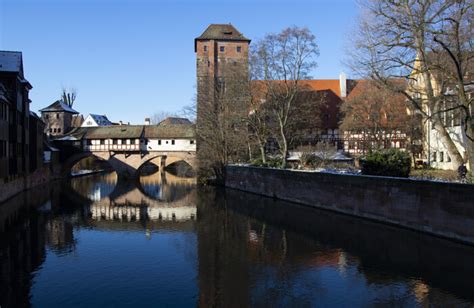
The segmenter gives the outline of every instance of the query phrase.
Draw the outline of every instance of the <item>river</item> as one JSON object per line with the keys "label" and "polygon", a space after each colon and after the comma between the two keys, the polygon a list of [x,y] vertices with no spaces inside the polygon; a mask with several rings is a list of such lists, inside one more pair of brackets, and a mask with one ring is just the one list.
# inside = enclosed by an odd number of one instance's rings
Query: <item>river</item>
{"label": "river", "polygon": [[197,187],[193,178],[180,178],[169,173],[144,176],[137,182],[118,182],[115,173],[75,178],[68,181],[56,182],[30,190],[0,205],[0,307],[196,307],[245,307],[249,306],[294,307],[440,306],[472,307],[474,303],[474,248],[423,234],[330,212],[318,210],[237,191]]}

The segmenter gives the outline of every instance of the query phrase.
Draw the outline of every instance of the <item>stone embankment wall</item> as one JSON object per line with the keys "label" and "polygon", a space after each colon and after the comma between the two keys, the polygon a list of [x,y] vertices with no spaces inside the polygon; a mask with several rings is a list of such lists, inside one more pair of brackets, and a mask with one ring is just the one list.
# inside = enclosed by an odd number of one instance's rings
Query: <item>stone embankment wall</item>
{"label": "stone embankment wall", "polygon": [[39,169],[25,177],[19,178],[9,182],[5,183],[0,183],[0,203],[1,203],[21,192],[36,186],[49,182],[53,177],[49,167],[45,165],[45,167]]}
{"label": "stone embankment wall", "polygon": [[226,186],[231,188],[303,204],[314,207],[330,210],[392,224],[471,244],[474,244],[474,185],[435,182],[383,177],[332,174],[240,166],[228,166],[227,171]]}

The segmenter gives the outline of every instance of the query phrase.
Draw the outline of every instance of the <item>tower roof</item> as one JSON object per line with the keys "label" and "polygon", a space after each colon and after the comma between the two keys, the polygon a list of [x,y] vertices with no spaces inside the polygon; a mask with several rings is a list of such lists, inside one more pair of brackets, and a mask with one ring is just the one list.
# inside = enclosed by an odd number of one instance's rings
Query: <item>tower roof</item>
{"label": "tower roof", "polygon": [[213,40],[236,41],[243,41],[250,42],[251,40],[247,38],[240,32],[231,24],[210,24],[206,30],[198,37],[195,40],[195,48],[196,46],[196,41],[201,40]]}
{"label": "tower roof", "polygon": [[66,112],[74,114],[78,114],[78,112],[69,106],[61,100],[58,100],[49,106],[38,111],[43,112]]}

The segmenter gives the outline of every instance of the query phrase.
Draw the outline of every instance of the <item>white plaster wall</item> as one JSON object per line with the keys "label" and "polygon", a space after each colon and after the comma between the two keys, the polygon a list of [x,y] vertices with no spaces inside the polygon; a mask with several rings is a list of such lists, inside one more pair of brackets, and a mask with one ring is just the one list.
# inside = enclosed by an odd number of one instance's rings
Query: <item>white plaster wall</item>
{"label": "white plaster wall", "polygon": [[[447,170],[457,170],[458,166],[448,160],[448,153],[447,149],[440,139],[439,134],[436,130],[429,129],[429,139],[425,141],[429,147],[431,156],[430,158],[431,166],[435,168]],[[456,126],[447,128],[449,133],[453,140],[457,148],[464,157],[465,154],[465,149],[463,145],[464,135],[461,126]],[[442,152],[443,154],[443,160],[441,163],[440,158]],[[436,161],[434,161],[434,157],[433,153],[436,153]]]}
{"label": "white plaster wall", "polygon": [[172,139],[161,139],[161,145],[158,139],[149,139],[145,149],[148,151],[181,151],[196,152],[196,143],[194,139],[192,144],[190,139],[174,139],[176,144],[172,145]]}

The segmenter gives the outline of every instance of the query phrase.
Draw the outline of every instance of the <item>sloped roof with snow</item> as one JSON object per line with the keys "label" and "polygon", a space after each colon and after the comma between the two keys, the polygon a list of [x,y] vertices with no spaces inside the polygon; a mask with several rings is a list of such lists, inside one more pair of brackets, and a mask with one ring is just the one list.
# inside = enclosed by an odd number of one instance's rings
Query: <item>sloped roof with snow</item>
{"label": "sloped roof with snow", "polygon": [[5,72],[14,72],[19,73],[22,77],[23,75],[22,58],[22,54],[21,52],[11,51],[0,51],[0,71]]}
{"label": "sloped roof with snow", "polygon": [[210,39],[221,40],[246,41],[251,41],[247,38],[240,32],[231,24],[210,24],[206,30],[198,37],[197,36],[196,40],[206,40]]}
{"label": "sloped roof with snow", "polygon": [[80,113],[78,112],[71,107],[69,106],[61,100],[57,100],[52,104],[45,108],[38,110],[41,112],[66,112],[76,114]]}
{"label": "sloped roof with snow", "polygon": [[[98,126],[109,126],[114,124],[108,119],[106,115],[91,114],[90,113],[88,117],[90,117],[95,121]],[[86,120],[87,122],[87,117]]]}

